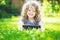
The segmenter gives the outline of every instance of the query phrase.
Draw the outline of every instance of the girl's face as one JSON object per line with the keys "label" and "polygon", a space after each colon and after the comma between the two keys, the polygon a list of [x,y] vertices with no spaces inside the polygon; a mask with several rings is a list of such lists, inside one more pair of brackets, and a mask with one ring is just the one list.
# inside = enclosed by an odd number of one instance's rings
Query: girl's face
{"label": "girl's face", "polygon": [[35,8],[32,6],[30,6],[27,12],[28,17],[33,18],[35,15]]}

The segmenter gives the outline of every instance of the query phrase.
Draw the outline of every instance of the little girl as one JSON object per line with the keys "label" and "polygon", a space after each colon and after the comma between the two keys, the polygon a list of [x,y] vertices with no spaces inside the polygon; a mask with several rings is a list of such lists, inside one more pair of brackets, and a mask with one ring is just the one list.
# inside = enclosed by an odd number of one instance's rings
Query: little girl
{"label": "little girl", "polygon": [[21,14],[22,19],[21,20],[19,23],[19,30],[23,30],[24,29],[23,25],[25,24],[29,25],[27,24],[32,25],[40,25],[42,27],[40,28],[43,32],[44,29],[43,24],[41,19],[41,15],[39,3],[35,1],[30,1],[32,2],[28,2],[23,5],[23,8]]}

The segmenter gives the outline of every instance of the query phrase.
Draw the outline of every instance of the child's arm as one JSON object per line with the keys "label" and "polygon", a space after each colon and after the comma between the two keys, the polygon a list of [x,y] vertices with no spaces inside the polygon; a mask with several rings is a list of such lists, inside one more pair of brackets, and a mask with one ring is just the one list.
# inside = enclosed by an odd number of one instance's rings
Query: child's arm
{"label": "child's arm", "polygon": [[42,20],[39,22],[39,25],[41,25],[41,31],[42,31],[46,30],[44,28],[44,24]]}
{"label": "child's arm", "polygon": [[21,20],[18,25],[18,29],[21,30],[25,29],[23,27],[24,24]]}

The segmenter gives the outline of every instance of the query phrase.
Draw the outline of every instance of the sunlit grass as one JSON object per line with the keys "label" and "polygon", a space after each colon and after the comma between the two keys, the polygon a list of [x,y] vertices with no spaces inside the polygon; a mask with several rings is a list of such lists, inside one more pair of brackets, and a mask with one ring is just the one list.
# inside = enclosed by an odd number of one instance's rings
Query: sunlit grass
{"label": "sunlit grass", "polygon": [[57,16],[53,17],[44,17],[43,19],[45,28],[47,29],[60,31],[60,17],[55,17]]}
{"label": "sunlit grass", "polygon": [[[23,31],[18,30],[18,22],[20,21],[20,17],[16,17],[14,16],[10,18],[4,18],[0,19],[0,40],[60,40],[60,28],[59,30],[60,26],[60,21],[55,22],[51,22],[47,21],[44,20],[45,24],[44,23],[45,30],[46,31],[42,32],[39,30],[34,29],[32,30],[21,30]],[[58,19],[60,18],[55,18],[51,17],[50,19]],[[46,17],[46,20],[50,18],[48,17]],[[44,19],[45,19],[45,18],[44,17]]]}
{"label": "sunlit grass", "polygon": [[[59,30],[60,26],[60,21],[59,17],[54,18],[56,17],[45,17],[43,21],[44,21],[44,27],[47,29],[58,30],[59,32],[60,28]],[[8,29],[11,28],[9,29],[13,28],[18,29],[18,24],[20,20],[20,17],[11,16],[13,17],[9,18],[4,18],[0,19],[0,25],[4,27],[5,25]],[[12,28],[12,26],[13,26],[13,27]]]}
{"label": "sunlit grass", "polygon": [[56,31],[60,31],[60,23],[46,23],[45,26],[46,29],[55,30]]}

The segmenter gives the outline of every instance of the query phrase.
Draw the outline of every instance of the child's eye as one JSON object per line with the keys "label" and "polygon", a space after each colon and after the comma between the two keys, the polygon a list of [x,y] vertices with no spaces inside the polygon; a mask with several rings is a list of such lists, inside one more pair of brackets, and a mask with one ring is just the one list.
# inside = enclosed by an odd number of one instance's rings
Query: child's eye
{"label": "child's eye", "polygon": [[35,10],[27,10],[30,11],[35,12]]}

